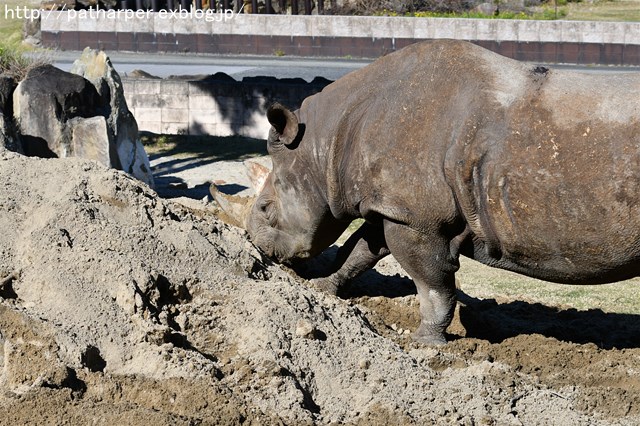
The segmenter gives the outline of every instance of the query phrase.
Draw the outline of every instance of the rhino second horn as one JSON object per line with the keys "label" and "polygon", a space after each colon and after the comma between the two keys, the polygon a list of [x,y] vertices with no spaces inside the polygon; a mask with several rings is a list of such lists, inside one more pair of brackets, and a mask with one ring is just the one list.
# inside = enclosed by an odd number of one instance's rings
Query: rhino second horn
{"label": "rhino second horn", "polygon": [[256,194],[260,194],[265,184],[270,171],[268,167],[254,160],[246,160],[244,163],[246,170],[247,175],[251,183]]}
{"label": "rhino second horn", "polygon": [[218,189],[216,185],[212,183],[210,187],[210,193],[222,211],[219,216],[221,220],[231,225],[236,226],[241,228],[245,228],[245,220],[256,197],[250,197],[236,196],[224,193]]}

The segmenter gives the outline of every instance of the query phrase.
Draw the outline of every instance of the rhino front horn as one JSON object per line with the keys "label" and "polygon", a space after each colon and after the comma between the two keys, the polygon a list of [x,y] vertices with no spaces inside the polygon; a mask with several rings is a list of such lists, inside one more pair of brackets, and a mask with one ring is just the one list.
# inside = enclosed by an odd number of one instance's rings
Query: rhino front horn
{"label": "rhino front horn", "polygon": [[219,190],[217,186],[213,182],[210,187],[210,193],[222,211],[219,214],[220,219],[227,223],[241,228],[245,228],[245,220],[250,210],[255,199],[255,197],[246,197],[227,194]]}
{"label": "rhino front horn", "polygon": [[246,169],[247,175],[252,185],[256,195],[260,194],[265,184],[267,179],[270,172],[270,168],[263,164],[255,160],[247,160],[243,162]]}

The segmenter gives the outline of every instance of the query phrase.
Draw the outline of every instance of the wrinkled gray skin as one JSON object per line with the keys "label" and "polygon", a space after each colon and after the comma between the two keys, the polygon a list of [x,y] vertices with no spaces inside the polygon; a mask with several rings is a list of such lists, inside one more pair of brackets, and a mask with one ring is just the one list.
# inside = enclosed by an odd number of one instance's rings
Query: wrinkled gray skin
{"label": "wrinkled gray skin", "polygon": [[253,243],[280,262],[314,256],[332,243],[355,217],[367,220],[340,251],[335,273],[316,284],[334,293],[345,281],[360,274],[390,252],[414,279],[420,303],[421,323],[412,337],[427,344],[443,344],[445,328],[450,324],[456,300],[454,278],[461,254],[492,266],[559,283],[590,284],[616,281],[638,275],[640,262],[640,76],[627,74],[602,76],[548,70],[511,60],[465,42],[438,41],[416,44],[382,58],[367,67],[347,75],[306,100],[295,114],[277,103],[267,113],[272,126],[267,145],[274,167],[245,222]]}

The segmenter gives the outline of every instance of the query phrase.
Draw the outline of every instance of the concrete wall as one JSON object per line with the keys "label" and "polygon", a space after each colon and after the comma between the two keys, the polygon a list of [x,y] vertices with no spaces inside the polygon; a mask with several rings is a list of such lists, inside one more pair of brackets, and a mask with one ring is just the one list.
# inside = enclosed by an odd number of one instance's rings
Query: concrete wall
{"label": "concrete wall", "polygon": [[281,102],[291,108],[299,108],[304,98],[320,91],[330,81],[318,78],[309,84],[300,79],[246,78],[240,83],[225,75],[217,75],[210,79],[199,81],[192,81],[124,78],[123,85],[126,101],[138,124],[139,130],[162,134],[187,134],[194,135],[207,134],[219,136],[239,135],[265,139],[270,127],[266,119],[266,108],[275,101]]}
{"label": "concrete wall", "polygon": [[640,65],[640,23],[628,22],[595,22],[422,18],[386,17],[316,16],[220,14],[198,16],[194,14],[176,15],[146,12],[128,17],[120,11],[84,13],[70,11],[43,13],[41,25],[43,44],[76,51],[88,46],[105,50],[121,50],[147,52],[173,52],[263,54],[272,55],[276,51],[287,55],[377,57],[423,39],[453,38],[471,41],[509,57],[540,62],[591,63]]}

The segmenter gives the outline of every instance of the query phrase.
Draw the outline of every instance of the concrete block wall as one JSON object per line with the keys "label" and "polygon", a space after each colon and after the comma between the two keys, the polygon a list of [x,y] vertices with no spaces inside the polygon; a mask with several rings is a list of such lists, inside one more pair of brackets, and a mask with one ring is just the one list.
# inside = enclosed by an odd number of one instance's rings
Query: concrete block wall
{"label": "concrete block wall", "polygon": [[217,14],[199,16],[195,14],[175,15],[147,12],[127,16],[114,11],[82,15],[78,10],[43,14],[41,24],[43,45],[71,50],[80,50],[87,46],[104,50],[121,50],[145,52],[180,52],[272,55],[276,52],[289,55],[312,56],[345,56],[374,58],[421,40],[430,39],[451,38],[471,41],[509,57],[528,61],[588,64],[640,65],[640,22],[592,22],[427,18],[303,15],[273,15]]}
{"label": "concrete block wall", "polygon": [[198,81],[169,80],[136,78],[123,78],[123,85],[126,101],[138,124],[139,130],[162,134],[182,134],[197,135],[206,134],[220,136],[238,135],[265,139],[270,126],[266,119],[266,110],[271,103],[278,101],[292,108],[298,108],[306,97],[318,92],[330,81],[318,78],[310,83],[298,80],[267,78],[247,78],[240,82],[223,75],[217,75],[210,79]]}

